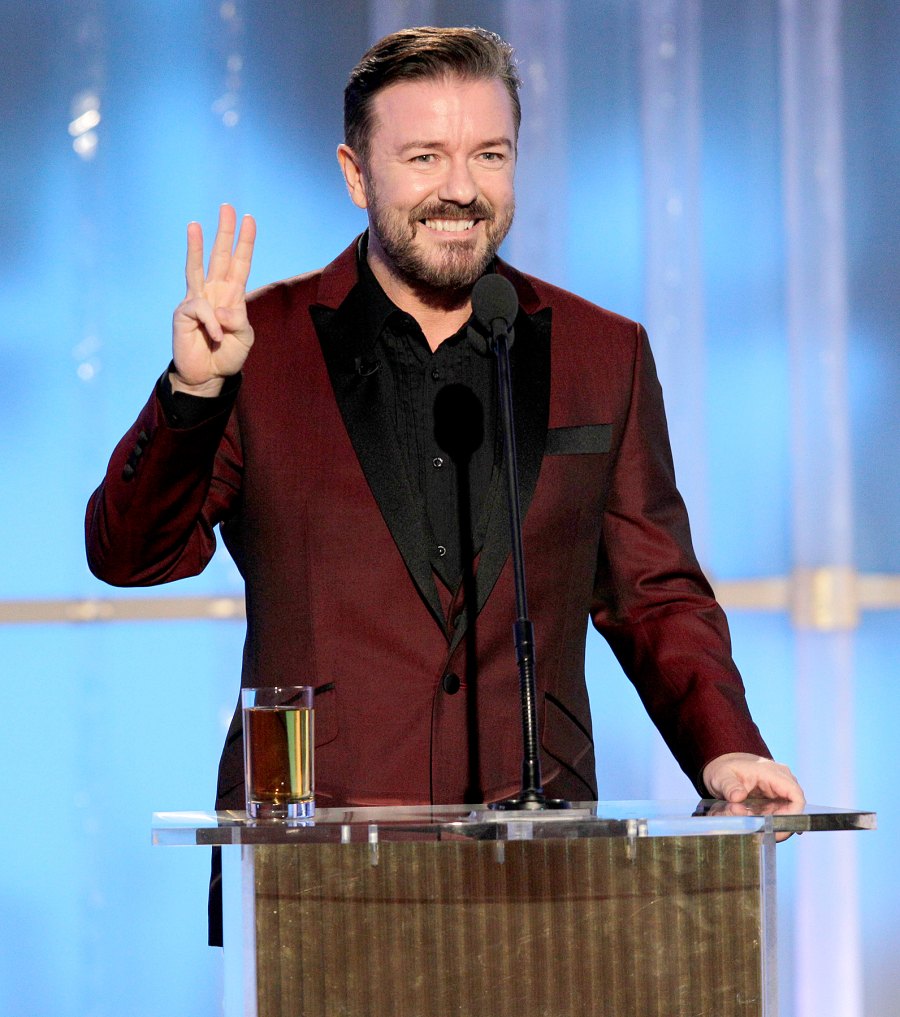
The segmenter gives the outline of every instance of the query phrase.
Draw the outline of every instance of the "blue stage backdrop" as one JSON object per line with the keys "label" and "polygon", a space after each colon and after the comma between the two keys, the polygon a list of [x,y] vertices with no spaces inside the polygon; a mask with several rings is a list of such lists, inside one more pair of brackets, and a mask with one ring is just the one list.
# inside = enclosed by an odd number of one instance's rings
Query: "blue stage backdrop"
{"label": "blue stage backdrop", "polygon": [[[0,484],[0,657],[5,821],[0,848],[0,1011],[7,1017],[197,1017],[220,1012],[221,957],[205,946],[205,852],[150,848],[150,812],[211,807],[219,748],[237,695],[243,626],[227,612],[242,590],[233,564],[221,550],[205,575],[171,589],[114,592],[89,576],[83,557],[83,510],[112,450],[168,361],[170,313],[183,294],[184,225],[196,217],[211,234],[218,204],[227,200],[259,220],[252,284],[320,267],[365,226],[346,194],[334,160],[345,74],[376,35],[409,23],[479,23],[504,33],[519,49],[524,82],[518,219],[504,253],[522,267],[649,325],[669,405],[678,474],[692,511],[700,557],[730,610],[735,648],[754,712],[774,752],[795,767],[815,802],[878,809],[879,833],[835,835],[833,848],[808,836],[779,847],[781,992],[784,1017],[891,1017],[900,998],[900,918],[895,870],[900,841],[895,753],[900,515],[898,490],[897,81],[897,8],[879,1],[559,0],[253,3],[242,0],[48,0],[38,4],[1,0],[0,172]],[[691,796],[605,646],[591,637],[587,655],[603,798]],[[149,597],[222,597],[217,618],[118,620],[122,600],[137,599],[134,614],[159,615]]]}

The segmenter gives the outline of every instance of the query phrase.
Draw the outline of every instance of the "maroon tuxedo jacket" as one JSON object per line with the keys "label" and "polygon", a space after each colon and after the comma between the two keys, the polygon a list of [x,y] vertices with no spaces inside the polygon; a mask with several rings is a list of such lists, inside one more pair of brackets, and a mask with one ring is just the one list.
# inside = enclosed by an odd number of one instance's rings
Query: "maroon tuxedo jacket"
{"label": "maroon tuxedo jacket", "polygon": [[[488,496],[486,534],[469,597],[443,588],[430,569],[424,507],[409,482],[381,393],[388,369],[378,369],[378,351],[363,349],[357,322],[361,313],[354,244],[325,270],[264,288],[248,301],[256,337],[235,403],[197,427],[170,427],[154,394],[113,454],[105,480],[89,501],[86,525],[90,568],[116,586],[163,583],[200,572],[214,553],[216,524],[246,582],[247,629],[242,678],[244,685],[315,684],[317,796],[320,805],[488,801],[519,789],[522,753],[518,682],[511,637],[515,608],[504,488]],[[530,613],[536,632],[538,712],[546,792],[580,801],[596,798],[594,749],[583,667],[587,619],[605,636],[681,766],[702,793],[700,773],[706,761],[731,750],[769,754],[748,712],[741,679],[731,659],[726,623],[692,552],[687,517],[674,481],[662,399],[645,333],[640,326],[500,263],[520,297],[512,364]],[[243,795],[241,719],[237,712],[220,763],[217,805],[241,808]]]}

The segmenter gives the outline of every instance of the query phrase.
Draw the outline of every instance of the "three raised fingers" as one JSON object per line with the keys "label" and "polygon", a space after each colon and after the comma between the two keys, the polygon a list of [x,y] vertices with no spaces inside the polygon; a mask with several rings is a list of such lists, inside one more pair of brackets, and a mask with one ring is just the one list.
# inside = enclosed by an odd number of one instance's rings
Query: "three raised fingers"
{"label": "three raised fingers", "polygon": [[203,261],[203,239],[201,225],[196,222],[189,223],[187,231],[187,255],[185,273],[188,297],[202,296],[208,282],[226,282],[235,286],[240,290],[244,290],[249,275],[256,232],[256,223],[249,214],[243,217],[236,247],[232,253],[236,224],[236,213],[232,206],[224,203],[220,208],[217,232],[210,257],[208,272],[204,276]]}

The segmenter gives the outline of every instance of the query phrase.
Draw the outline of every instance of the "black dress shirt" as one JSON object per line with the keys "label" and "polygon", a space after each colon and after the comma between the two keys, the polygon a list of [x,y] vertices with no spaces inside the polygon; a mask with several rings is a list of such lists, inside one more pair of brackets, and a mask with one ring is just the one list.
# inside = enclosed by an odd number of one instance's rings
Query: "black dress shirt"
{"label": "black dress shirt", "polygon": [[500,456],[496,423],[495,359],[469,322],[432,351],[417,321],[389,300],[363,257],[359,258],[367,344],[388,369],[391,410],[398,442],[411,486],[420,496],[432,537],[428,554],[434,570],[450,588],[456,587],[466,563],[470,565],[483,540],[485,506]]}

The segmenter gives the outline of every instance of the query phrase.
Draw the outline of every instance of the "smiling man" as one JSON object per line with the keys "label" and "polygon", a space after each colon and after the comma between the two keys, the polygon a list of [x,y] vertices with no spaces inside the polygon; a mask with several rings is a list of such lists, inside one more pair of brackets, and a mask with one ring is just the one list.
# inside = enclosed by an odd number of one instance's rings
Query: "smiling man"
{"label": "smiling man", "polygon": [[[352,71],[345,95],[345,139],[337,154],[351,199],[367,212],[370,228],[325,269],[245,295],[256,231],[250,216],[238,228],[233,208],[223,205],[206,274],[199,225],[188,226],[187,294],[173,318],[173,358],[138,419],[114,452],[104,482],[91,498],[86,520],[89,563],[99,577],[123,586],[166,582],[201,571],[214,552],[217,525],[246,583],[247,629],[242,681],[247,686],[315,683],[317,796],[320,805],[491,802],[519,789],[522,748],[512,630],[515,606],[493,363],[471,318],[471,287],[487,271],[506,275],[519,296],[512,364],[529,595],[538,649],[538,707],[544,783],[547,795],[588,801],[598,794],[583,654],[588,619],[605,637],[697,792],[737,803],[751,793],[803,803],[802,792],[787,768],[773,761],[747,709],[742,681],[732,661],[726,621],[695,559],[684,506],[676,489],[661,396],[646,335],[639,325],[511,268],[496,256],[513,218],[519,83],[509,46],[483,30],[420,28],[397,33],[375,44]],[[240,710],[229,731],[219,770],[217,808],[244,807]],[[221,935],[214,902],[210,936]]]}
{"label": "smiling man", "polygon": [[377,93],[371,105],[371,140],[354,129],[347,129],[356,146],[342,144],[337,152],[352,200],[370,215],[368,263],[388,297],[431,325],[423,328],[433,351],[446,336],[447,325],[460,326],[469,316],[469,295],[474,282],[488,269],[511,225],[514,211],[514,182],[517,124],[509,91],[498,78],[463,79],[446,74],[432,79],[395,82]]}

